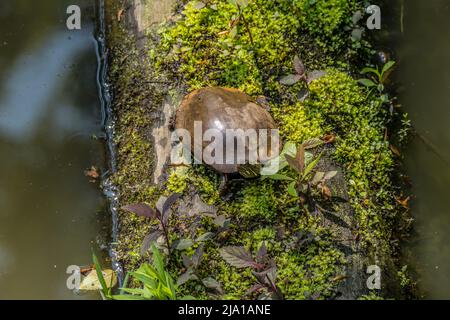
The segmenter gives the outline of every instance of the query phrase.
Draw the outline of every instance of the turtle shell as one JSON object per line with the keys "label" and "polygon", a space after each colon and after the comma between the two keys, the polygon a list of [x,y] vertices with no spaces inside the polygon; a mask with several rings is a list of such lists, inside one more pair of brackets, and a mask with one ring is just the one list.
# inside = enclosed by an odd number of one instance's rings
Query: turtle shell
{"label": "turtle shell", "polygon": [[[217,87],[209,87],[194,91],[185,97],[177,111],[175,125],[175,129],[185,129],[190,133],[191,139],[190,150],[195,150],[196,144],[203,151],[212,141],[195,141],[194,136],[194,122],[201,121],[202,129],[202,135],[209,129],[220,130],[226,142],[226,130],[231,129],[237,130],[240,129],[244,130],[253,129],[259,134],[259,130],[264,129],[269,131],[276,128],[275,122],[269,113],[262,107],[254,102],[252,98],[246,94],[236,89]],[[224,161],[220,164],[213,163],[211,166],[220,173],[232,173],[239,172],[239,165],[236,158],[234,163],[227,163]],[[268,134],[266,146],[255,146],[258,148],[263,148],[267,149],[258,151],[266,152],[265,155],[271,156],[271,136]],[[246,155],[249,151],[248,145],[246,145]],[[226,157],[226,151],[224,147],[224,160]],[[235,147],[233,151],[236,152],[236,143],[233,143]],[[246,158],[248,161],[248,154]]]}

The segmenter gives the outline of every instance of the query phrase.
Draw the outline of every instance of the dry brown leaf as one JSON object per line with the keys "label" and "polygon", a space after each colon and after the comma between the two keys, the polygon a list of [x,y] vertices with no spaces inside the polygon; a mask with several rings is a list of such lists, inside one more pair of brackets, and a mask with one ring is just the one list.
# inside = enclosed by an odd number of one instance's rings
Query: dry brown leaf
{"label": "dry brown leaf", "polygon": [[332,134],[328,134],[326,135],[322,138],[322,139],[325,144],[329,144],[334,142],[336,138],[336,136]]}
{"label": "dry brown leaf", "polygon": [[328,199],[331,199],[332,195],[332,193],[328,186],[327,186],[324,184],[323,183],[321,190],[324,197]]}
{"label": "dry brown leaf", "polygon": [[390,144],[390,149],[393,153],[395,155],[398,157],[401,157],[401,153],[400,152],[394,145]]}
{"label": "dry brown leaf", "polygon": [[122,17],[125,11],[125,9],[121,8],[123,9],[118,10],[117,15],[117,19],[120,23],[122,18]]}
{"label": "dry brown leaf", "polygon": [[407,197],[403,199],[402,198],[398,198],[396,199],[399,204],[406,209],[409,209],[409,206],[410,196]]}
{"label": "dry brown leaf", "polygon": [[85,171],[85,176],[86,176],[93,179],[98,179],[100,176],[98,172],[98,169],[94,166],[91,167],[91,168]]}
{"label": "dry brown leaf", "polygon": [[336,282],[344,280],[347,278],[345,275],[338,275],[331,280],[332,282]]}

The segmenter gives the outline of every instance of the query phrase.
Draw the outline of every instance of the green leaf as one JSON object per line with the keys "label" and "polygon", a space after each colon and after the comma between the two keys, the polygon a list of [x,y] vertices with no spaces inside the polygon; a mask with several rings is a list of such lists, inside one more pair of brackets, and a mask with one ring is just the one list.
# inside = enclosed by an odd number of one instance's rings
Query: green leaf
{"label": "green leaf", "polygon": [[110,290],[109,290],[103,275],[101,267],[96,255],[93,253],[92,255],[94,264],[98,279],[101,285],[103,294],[104,294],[107,299],[109,298],[110,294]]}
{"label": "green leaf", "polygon": [[372,80],[368,79],[359,79],[358,82],[359,83],[365,86],[370,88],[371,87],[375,87],[377,86]]}
{"label": "green leaf", "polygon": [[374,74],[379,75],[379,73],[377,69],[369,67],[366,67],[361,70],[361,74],[373,73]]}
{"label": "green leaf", "polygon": [[133,295],[129,294],[130,295],[122,294],[120,295],[113,295],[112,298],[114,300],[122,301],[135,300],[139,301],[144,300],[146,300],[146,298],[142,296],[137,295]]}
{"label": "green leaf", "polygon": [[394,66],[396,62],[394,61],[390,61],[388,62],[384,65],[381,73],[383,74],[389,70]]}
{"label": "green leaf", "polygon": [[322,153],[314,159],[311,163],[309,163],[304,172],[303,178],[304,177],[306,177],[316,166],[320,160],[322,155]]}
{"label": "green leaf", "polygon": [[266,176],[265,177],[273,180],[282,181],[290,181],[294,180],[294,179],[286,175],[280,174],[275,174]]}
{"label": "green leaf", "polygon": [[296,197],[298,197],[297,191],[295,187],[296,187],[296,181],[294,181],[290,183],[288,187],[288,192],[291,196]]}

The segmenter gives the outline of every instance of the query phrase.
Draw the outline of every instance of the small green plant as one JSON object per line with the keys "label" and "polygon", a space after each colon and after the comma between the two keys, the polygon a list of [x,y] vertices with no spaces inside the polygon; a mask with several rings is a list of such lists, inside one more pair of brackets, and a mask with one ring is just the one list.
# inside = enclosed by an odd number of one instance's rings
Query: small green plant
{"label": "small green plant", "polygon": [[322,194],[328,198],[332,197],[329,189],[326,185],[326,181],[334,177],[337,173],[336,171],[324,172],[318,172],[313,176],[311,175],[321,158],[322,154],[315,157],[310,153],[307,150],[313,149],[328,142],[321,141],[323,140],[317,138],[313,139],[309,139],[297,148],[294,143],[287,143],[278,160],[280,165],[280,170],[281,170],[288,166],[296,173],[297,177],[293,178],[284,174],[280,174],[264,175],[263,171],[263,178],[267,178],[275,180],[279,180],[290,181],[287,192],[296,199],[300,199],[303,204],[311,195],[312,187],[317,187],[321,190]]}
{"label": "small green plant", "polygon": [[101,295],[104,300],[110,300],[112,296],[112,287],[111,285],[107,285],[102,269],[98,260],[97,256],[93,253],[92,256],[97,277],[102,289],[101,289],[100,293]]}
{"label": "small green plant", "polygon": [[228,2],[237,8],[238,12],[238,16],[233,19],[230,24],[232,28],[230,32],[232,36],[237,34],[237,28],[241,19],[244,24],[245,28],[247,32],[252,46],[254,47],[255,45],[253,36],[248,22],[244,15],[243,10],[244,9],[248,6],[249,2],[249,0],[228,0]]}
{"label": "small green plant", "polygon": [[380,100],[381,104],[388,102],[389,98],[387,94],[384,94],[385,88],[385,82],[389,74],[389,72],[393,67],[395,65],[395,61],[389,61],[380,69],[378,66],[374,68],[370,67],[365,67],[367,68],[362,69],[361,73],[369,75],[369,78],[358,79],[358,82],[369,89],[370,89],[370,94],[373,90],[377,90],[380,96],[379,100]]}
{"label": "small green plant", "polygon": [[165,267],[163,257],[154,242],[151,247],[152,251],[153,265],[146,263],[142,264],[136,272],[130,272],[130,276],[141,284],[142,288],[122,288],[121,291],[129,294],[124,294],[111,297],[116,300],[131,300],[135,299],[150,300],[177,300],[177,287],[172,277]]}
{"label": "small green plant", "polygon": [[[127,274],[124,280],[124,287],[120,289],[120,294],[116,295],[112,294],[112,290],[110,286],[107,285],[97,258],[93,256],[95,266],[98,278],[102,288],[100,291],[104,300],[177,300],[177,293],[178,287],[175,283],[170,273],[166,270],[163,257],[161,253],[154,243],[151,245],[153,264],[151,265],[147,263],[142,264],[136,271],[127,273]],[[142,286],[139,288],[134,288],[126,287],[131,277]],[[194,298],[190,296],[181,297],[181,300],[193,300]]]}

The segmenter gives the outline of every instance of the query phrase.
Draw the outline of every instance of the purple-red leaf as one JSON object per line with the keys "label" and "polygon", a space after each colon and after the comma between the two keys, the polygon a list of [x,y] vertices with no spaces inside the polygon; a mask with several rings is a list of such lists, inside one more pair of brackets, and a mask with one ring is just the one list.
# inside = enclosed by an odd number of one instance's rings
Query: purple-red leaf
{"label": "purple-red leaf", "polygon": [[263,242],[259,249],[257,253],[257,257],[256,258],[258,262],[262,263],[265,258],[267,255],[267,248],[264,240]]}
{"label": "purple-red leaf", "polygon": [[254,268],[258,268],[259,264],[255,262],[253,258],[249,252],[243,247],[231,246],[220,249],[220,253],[223,259],[229,264],[234,267],[239,268],[244,268],[249,267]]}
{"label": "purple-red leaf", "polygon": [[199,266],[204,254],[204,244],[200,244],[198,248],[196,250],[192,257],[192,263],[195,268],[196,268]]}
{"label": "purple-red leaf", "polygon": [[146,217],[153,219],[159,218],[159,213],[148,205],[143,203],[134,203],[136,204],[132,204],[122,207],[123,210],[133,213],[139,216]]}
{"label": "purple-red leaf", "polygon": [[162,207],[162,212],[160,213],[164,216],[166,213],[180,197],[182,195],[179,193],[175,193],[173,194],[167,198],[167,199],[164,203]]}
{"label": "purple-red leaf", "polygon": [[148,234],[144,239],[141,245],[141,255],[143,256],[150,248],[153,242],[157,240],[162,234],[163,236],[163,232],[159,230],[157,230]]}
{"label": "purple-red leaf", "polygon": [[279,82],[284,85],[291,86],[299,82],[302,78],[302,76],[298,74],[292,75],[294,74],[292,74],[282,77]]}
{"label": "purple-red leaf", "polygon": [[300,58],[296,55],[294,58],[294,63],[293,61],[295,71],[298,75],[303,76],[305,73],[305,67],[303,63]]}
{"label": "purple-red leaf", "polygon": [[297,159],[289,155],[285,155],[286,160],[291,168],[295,170],[296,172],[301,173],[302,170]]}
{"label": "purple-red leaf", "polygon": [[264,287],[262,284],[255,284],[257,285],[253,285],[247,292],[246,295],[249,295],[255,292],[257,292],[265,288]]}

